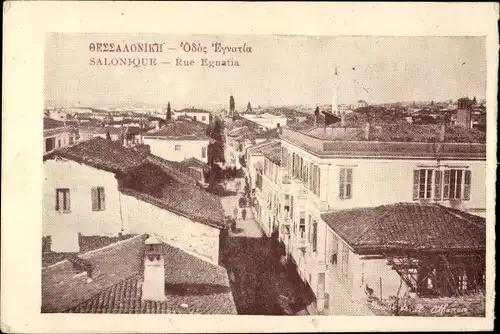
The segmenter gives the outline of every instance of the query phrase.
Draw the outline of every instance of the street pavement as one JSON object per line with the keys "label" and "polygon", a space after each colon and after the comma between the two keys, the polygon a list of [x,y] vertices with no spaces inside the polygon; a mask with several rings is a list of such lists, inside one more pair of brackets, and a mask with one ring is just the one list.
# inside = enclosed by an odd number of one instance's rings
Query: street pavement
{"label": "street pavement", "polygon": [[[259,225],[252,216],[251,209],[247,208],[248,213],[246,220],[238,219],[235,231],[231,231],[223,246],[223,252],[224,264],[228,272],[238,314],[263,315],[308,314],[305,310],[307,305],[301,305],[297,296],[302,293],[301,288],[291,282],[279,264],[279,258],[271,246],[270,238],[266,237]],[[231,211],[231,206],[237,202],[236,195],[234,199],[226,199],[223,203],[227,208],[227,212]]]}

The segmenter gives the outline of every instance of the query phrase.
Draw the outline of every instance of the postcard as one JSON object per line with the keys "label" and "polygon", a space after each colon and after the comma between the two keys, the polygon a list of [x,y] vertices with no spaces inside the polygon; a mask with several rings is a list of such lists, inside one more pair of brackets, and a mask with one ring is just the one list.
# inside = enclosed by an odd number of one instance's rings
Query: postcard
{"label": "postcard", "polygon": [[2,327],[6,332],[223,332],[450,330],[492,329],[494,290],[496,99],[498,57],[497,4],[327,3],[221,3],[7,2],[5,6],[4,81],[2,204]]}

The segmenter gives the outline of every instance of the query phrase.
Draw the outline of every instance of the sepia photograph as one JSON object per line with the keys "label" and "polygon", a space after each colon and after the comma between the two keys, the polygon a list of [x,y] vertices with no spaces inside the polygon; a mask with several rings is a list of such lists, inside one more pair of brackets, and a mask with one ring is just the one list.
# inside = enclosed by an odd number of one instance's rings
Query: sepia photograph
{"label": "sepia photograph", "polygon": [[2,331],[15,333],[280,332],[493,330],[495,290],[495,194],[498,46],[498,4],[380,3],[290,3],[288,8],[279,3],[39,2],[8,1],[4,6],[5,25],[2,130],[2,208],[1,259]]}
{"label": "sepia photograph", "polygon": [[486,61],[484,37],[283,36],[46,34],[45,62],[44,153],[42,276],[42,312],[103,313],[178,313],[182,314],[448,316],[483,317],[485,312],[486,186]]}

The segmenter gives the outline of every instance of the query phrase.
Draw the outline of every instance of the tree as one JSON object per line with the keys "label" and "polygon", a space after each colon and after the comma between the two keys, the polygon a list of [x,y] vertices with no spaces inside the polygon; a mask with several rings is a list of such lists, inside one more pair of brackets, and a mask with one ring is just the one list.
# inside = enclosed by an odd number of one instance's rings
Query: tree
{"label": "tree", "polygon": [[167,107],[166,119],[167,121],[171,120],[172,117],[171,106],[169,101]]}
{"label": "tree", "polygon": [[106,138],[107,140],[111,140],[111,138],[109,130],[107,130],[106,133]]}
{"label": "tree", "polygon": [[229,100],[229,104],[230,114],[233,115],[235,110],[235,101],[233,96],[231,95]]}
{"label": "tree", "polygon": [[472,102],[473,105],[476,105],[477,104],[477,100],[475,96],[474,95]]}
{"label": "tree", "polygon": [[247,105],[247,112],[252,112],[252,109],[250,101],[249,101]]}
{"label": "tree", "polygon": [[319,117],[320,113],[319,107],[316,107],[314,114],[316,118]]}

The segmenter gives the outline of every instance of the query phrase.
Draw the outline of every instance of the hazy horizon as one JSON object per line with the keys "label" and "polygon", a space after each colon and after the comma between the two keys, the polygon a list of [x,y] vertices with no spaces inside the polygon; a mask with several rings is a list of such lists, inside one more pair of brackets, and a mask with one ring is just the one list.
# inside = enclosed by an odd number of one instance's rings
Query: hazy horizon
{"label": "hazy horizon", "polygon": [[[165,107],[169,100],[175,110],[186,107],[227,108],[230,94],[234,96],[237,109],[245,108],[249,100],[254,107],[303,105],[312,107],[331,104],[335,67],[338,67],[338,103],[352,104],[361,99],[373,104],[409,101],[445,101],[465,96],[486,99],[486,57],[485,40],[481,37],[407,37],[283,36],[184,35],[92,34],[49,34],[46,39],[44,89],[46,106],[130,106]],[[178,49],[154,54],[136,54],[137,57],[157,57],[159,64],[154,67],[89,66],[89,57],[135,57],[130,53],[98,53],[89,51],[89,42],[123,42],[167,43],[165,47]],[[188,54],[179,50],[179,44],[183,39],[208,45],[216,41],[226,45],[240,46],[244,43],[252,48],[252,53],[231,55],[213,54]],[[240,67],[210,68],[197,66],[188,68],[174,66],[176,56],[197,61],[204,57],[216,60],[234,59],[239,61]],[[160,63],[169,60],[169,65]]]}

